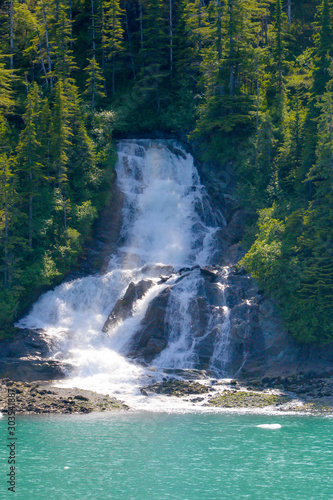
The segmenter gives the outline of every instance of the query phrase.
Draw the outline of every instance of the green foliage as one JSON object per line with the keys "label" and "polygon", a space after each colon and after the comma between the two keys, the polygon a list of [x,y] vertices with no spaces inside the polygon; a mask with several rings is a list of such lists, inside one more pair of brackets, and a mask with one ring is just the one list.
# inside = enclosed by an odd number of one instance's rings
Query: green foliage
{"label": "green foliage", "polygon": [[0,62],[0,112],[5,111],[11,108],[14,104],[12,87],[12,83],[13,77],[12,72],[8,69],[6,69],[4,62]]}
{"label": "green foliage", "polygon": [[94,111],[97,101],[105,96],[104,89],[104,79],[102,75],[101,70],[95,58],[89,59],[89,64],[85,70],[88,76],[86,85],[86,89],[84,93],[87,97],[91,98],[91,110]]}

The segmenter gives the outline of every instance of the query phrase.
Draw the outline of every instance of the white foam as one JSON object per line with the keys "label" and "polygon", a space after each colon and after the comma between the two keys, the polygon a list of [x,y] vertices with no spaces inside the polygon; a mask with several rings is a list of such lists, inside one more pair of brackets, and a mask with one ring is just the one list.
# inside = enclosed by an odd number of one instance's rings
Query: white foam
{"label": "white foam", "polygon": [[274,430],[276,429],[280,429],[282,426],[279,424],[261,424],[256,426],[257,428],[270,429]]}

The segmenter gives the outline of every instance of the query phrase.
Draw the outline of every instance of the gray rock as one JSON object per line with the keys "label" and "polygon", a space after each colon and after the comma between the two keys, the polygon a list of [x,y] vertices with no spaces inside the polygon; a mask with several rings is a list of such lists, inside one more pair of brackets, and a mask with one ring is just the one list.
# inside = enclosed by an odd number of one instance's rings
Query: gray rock
{"label": "gray rock", "polygon": [[171,288],[170,286],[162,291],[159,295],[152,300],[148,307],[139,331],[132,339],[127,355],[130,357],[140,358],[147,362],[151,362],[153,358],[165,348],[167,344],[167,332],[165,326],[165,316],[170,294]]}
{"label": "gray rock", "polygon": [[60,379],[65,377],[63,364],[61,362],[50,360],[37,359],[5,358],[0,360],[0,378],[10,378],[11,380],[29,382],[40,380],[47,380]]}
{"label": "gray rock", "polygon": [[129,285],[123,297],[117,301],[114,307],[104,325],[102,329],[103,332],[106,332],[120,320],[124,320],[132,316],[133,312],[133,307],[136,301],[142,298],[152,285],[154,281],[148,280],[142,280],[136,284],[132,282]]}

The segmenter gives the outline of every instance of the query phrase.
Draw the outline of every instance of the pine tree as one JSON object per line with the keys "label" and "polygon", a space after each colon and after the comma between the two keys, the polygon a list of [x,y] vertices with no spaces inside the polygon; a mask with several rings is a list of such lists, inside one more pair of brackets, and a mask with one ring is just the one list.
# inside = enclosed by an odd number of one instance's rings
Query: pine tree
{"label": "pine tree", "polygon": [[279,98],[282,94],[283,86],[283,70],[284,54],[283,31],[283,24],[282,9],[281,0],[276,0],[275,21],[275,33],[274,56],[274,61],[276,65],[276,70],[277,74],[276,76]]}
{"label": "pine tree", "polygon": [[313,74],[314,81],[313,84],[313,91],[317,96],[323,93],[330,78],[330,74],[329,70],[330,64],[330,59],[333,55],[332,36],[333,35],[332,28],[332,18],[330,4],[329,0],[323,0],[319,10],[319,14],[318,31],[315,36],[315,47],[314,56],[315,66]]}
{"label": "pine tree", "polygon": [[333,87],[333,81],[330,81],[326,86],[327,91],[319,99],[317,106],[320,112],[318,120],[318,141],[316,151],[317,160],[309,172],[308,177],[316,186],[316,197],[319,203],[323,203],[327,205],[328,210],[333,209],[332,205],[333,201]]}
{"label": "pine tree", "polygon": [[1,255],[3,255],[1,266],[3,273],[3,283],[5,289],[10,289],[12,280],[11,274],[10,251],[11,247],[10,234],[10,228],[12,216],[14,196],[15,196],[14,183],[14,175],[10,163],[10,159],[6,153],[0,153],[0,201],[1,199],[0,208],[0,229],[2,250]]}
{"label": "pine tree", "polygon": [[40,157],[42,146],[37,135],[37,124],[39,123],[42,106],[42,100],[38,85],[34,83],[27,97],[27,102],[26,111],[23,117],[25,123],[25,127],[20,134],[20,138],[17,150],[16,166],[18,174],[21,179],[21,187],[20,191],[22,196],[28,200],[28,238],[29,246],[31,249],[33,245],[34,223],[34,198],[38,195],[41,179],[43,172],[43,166],[40,162]]}
{"label": "pine tree", "polygon": [[51,148],[54,166],[53,168],[56,174],[56,182],[59,192],[59,196],[61,201],[63,213],[63,222],[66,231],[67,229],[67,214],[68,204],[66,196],[68,181],[68,174],[69,162],[68,155],[72,142],[73,133],[70,126],[70,121],[72,109],[68,94],[68,90],[70,82],[60,79],[55,86],[55,94],[53,112],[53,127],[52,146]]}
{"label": "pine tree", "polygon": [[12,83],[14,79],[13,75],[11,70],[6,69],[4,62],[0,62],[0,111],[5,112],[4,111],[8,110],[14,106],[13,94],[12,87]]}
{"label": "pine tree", "polygon": [[177,10],[177,20],[175,29],[174,44],[174,48],[173,52],[174,56],[175,76],[175,80],[176,84],[191,87],[194,91],[195,83],[199,77],[199,67],[195,64],[196,50],[188,20],[188,11],[187,6],[188,0],[180,0]]}
{"label": "pine tree", "polygon": [[66,79],[71,78],[74,70],[78,69],[75,60],[71,46],[73,41],[72,37],[72,23],[70,19],[67,6],[59,1],[58,4],[56,28],[55,33],[56,33],[55,40],[56,43],[55,48],[55,56],[56,60],[55,67],[55,73],[58,78]]}
{"label": "pine tree", "polygon": [[168,40],[168,31],[167,14],[162,2],[162,0],[153,0],[146,5],[143,15],[143,46],[141,49],[141,56],[144,63],[144,69],[141,73],[141,80],[140,85],[146,94],[154,93],[156,97],[156,107],[159,112],[161,108],[161,101],[160,88],[165,78],[169,73]]}
{"label": "pine tree", "polygon": [[85,69],[87,74],[87,78],[86,89],[84,93],[91,101],[91,110],[94,111],[97,101],[105,96],[104,89],[104,80],[101,69],[98,64],[94,57],[88,60],[88,65]]}
{"label": "pine tree", "polygon": [[[124,11],[120,6],[120,0],[110,0],[104,3],[104,21],[102,37],[102,43],[106,64],[111,63],[112,81],[112,93],[114,96],[116,89],[115,78],[118,60],[124,50],[124,30],[122,24],[122,19],[124,16]],[[107,79],[105,73],[105,79]]]}

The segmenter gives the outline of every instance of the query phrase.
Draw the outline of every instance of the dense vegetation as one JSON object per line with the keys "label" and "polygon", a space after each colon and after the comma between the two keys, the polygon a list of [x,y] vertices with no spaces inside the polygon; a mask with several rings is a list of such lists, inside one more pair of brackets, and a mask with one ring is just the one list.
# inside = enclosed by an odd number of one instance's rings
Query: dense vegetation
{"label": "dense vegetation", "polygon": [[36,290],[54,283],[75,263],[99,210],[103,205],[111,182],[114,157],[111,141],[112,131],[138,135],[156,130],[168,132],[202,145],[202,159],[223,166],[231,161],[236,167],[239,180],[239,195],[245,206],[259,216],[245,239],[249,249],[242,263],[266,291],[276,298],[290,331],[302,342],[329,342],[333,340],[332,298],[333,294],[333,183],[333,6],[330,0],[207,0],[3,0],[0,14],[0,232],[1,259],[0,324],[10,325]]}

